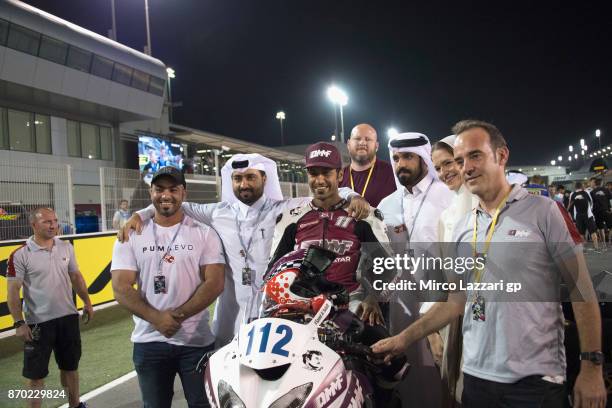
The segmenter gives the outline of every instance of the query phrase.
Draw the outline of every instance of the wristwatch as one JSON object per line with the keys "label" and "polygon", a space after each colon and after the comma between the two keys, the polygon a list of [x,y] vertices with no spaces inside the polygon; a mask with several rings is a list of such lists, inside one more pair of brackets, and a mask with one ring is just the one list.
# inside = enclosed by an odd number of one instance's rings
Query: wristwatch
{"label": "wristwatch", "polygon": [[14,322],[14,329],[16,329],[25,324],[25,321],[23,320],[18,320]]}
{"label": "wristwatch", "polygon": [[580,353],[579,359],[582,361],[589,361],[596,365],[602,365],[604,362],[604,354],[600,351],[594,351],[592,352],[584,352]]}

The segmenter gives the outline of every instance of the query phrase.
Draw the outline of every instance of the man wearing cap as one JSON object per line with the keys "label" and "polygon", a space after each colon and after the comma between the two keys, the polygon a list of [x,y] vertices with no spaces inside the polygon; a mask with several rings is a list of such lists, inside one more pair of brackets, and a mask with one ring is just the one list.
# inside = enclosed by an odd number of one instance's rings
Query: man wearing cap
{"label": "man wearing cap", "polygon": [[[426,135],[419,133],[402,133],[391,138],[388,144],[389,152],[395,175],[396,191],[381,201],[378,208],[383,214],[389,240],[393,243],[395,252],[405,253],[410,257],[417,258],[423,255],[430,256],[440,249],[437,244],[440,240],[438,223],[441,213],[450,206],[454,194],[438,177],[431,159],[431,145]],[[408,376],[400,390],[404,407],[415,406],[423,407],[439,405],[440,377],[426,342],[422,341],[406,353],[416,375]],[[414,291],[395,292],[390,304],[390,326],[392,334],[396,334],[416,319],[419,315],[420,304],[416,300]],[[429,276],[432,272],[419,269],[411,272],[404,271],[404,279],[409,274],[417,281],[438,278]]]}
{"label": "man wearing cap", "polygon": [[[217,347],[229,343],[246,320],[256,317],[261,297],[262,277],[266,271],[276,219],[285,209],[301,205],[310,201],[309,197],[284,200],[282,195],[275,162],[258,154],[235,154],[222,168],[221,202],[207,204],[183,203],[183,209],[186,214],[213,227],[219,234],[226,252],[228,270],[225,275],[225,288],[216,305],[212,326],[212,330],[216,337]],[[369,205],[350,190],[343,188],[344,197],[353,196],[350,209],[361,214],[369,212]],[[140,218],[146,219],[152,217],[152,208],[150,207],[134,215],[123,233],[124,238],[128,228],[133,227],[139,230]]]}
{"label": "man wearing cap", "polygon": [[352,129],[350,137],[347,143],[348,152],[351,158],[350,164],[344,168],[343,172],[344,176],[340,184],[341,187],[349,187],[357,192],[369,202],[371,206],[376,207],[382,199],[386,197],[395,191],[394,176],[393,169],[390,163],[384,160],[377,159],[376,154],[379,147],[376,130],[370,124],[359,124]]}
{"label": "man wearing cap", "polygon": [[116,300],[134,314],[135,327],[130,338],[134,344],[133,359],[145,407],[170,407],[172,403],[174,379],[177,373],[181,380],[186,400],[190,407],[209,407],[201,375],[194,369],[206,352],[213,350],[215,339],[209,327],[207,308],[223,290],[225,261],[222,244],[215,231],[184,214],[181,206],[186,196],[186,181],[181,171],[168,165],[155,173],[152,179],[150,192],[151,200],[155,209],[154,218],[145,221],[140,235],[133,234],[129,242],[115,242],[111,268],[113,289]]}
{"label": "man wearing cap", "polygon": [[510,153],[501,133],[494,125],[480,121],[467,120],[457,123],[453,129],[457,135],[454,156],[468,189],[479,198],[478,204],[457,223],[453,234],[458,255],[484,258],[484,266],[472,268],[457,279],[465,284],[523,281],[522,290],[514,294],[466,286],[464,291],[451,291],[447,302],[436,303],[426,315],[394,337],[380,341],[372,347],[375,353],[385,354],[387,359],[404,351],[416,340],[442,327],[463,313],[463,357],[464,387],[462,401],[464,407],[568,407],[565,389],[566,366],[564,340],[564,317],[558,297],[562,280],[567,284],[579,334],[581,350],[581,369],[574,388],[574,407],[605,407],[606,397],[602,373],[603,355],[601,351],[601,321],[597,300],[587,268],[578,234],[553,200],[529,194],[523,187],[507,183],[504,172]]}
{"label": "man wearing cap", "polygon": [[[274,265],[279,258],[296,249],[306,249],[312,245],[324,248],[336,253],[337,257],[326,272],[326,279],[344,286],[349,296],[349,308],[370,324],[383,324],[382,315],[372,289],[363,287],[358,280],[358,268],[362,251],[373,257],[385,257],[390,255],[379,243],[386,240],[384,227],[379,212],[373,209],[364,220],[355,220],[346,209],[347,203],[338,193],[338,186],[343,176],[342,163],[339,151],[334,145],[320,141],[306,148],[306,167],[308,174],[309,184],[313,197],[312,201],[286,210],[278,217],[271,254],[270,266]],[[364,278],[369,271],[363,271]]]}

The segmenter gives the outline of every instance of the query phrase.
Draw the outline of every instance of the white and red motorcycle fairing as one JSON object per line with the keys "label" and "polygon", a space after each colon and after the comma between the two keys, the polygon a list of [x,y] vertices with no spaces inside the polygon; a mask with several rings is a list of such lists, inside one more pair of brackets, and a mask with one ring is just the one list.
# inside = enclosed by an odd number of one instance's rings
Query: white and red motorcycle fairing
{"label": "white and red motorcycle fairing", "polygon": [[241,327],[239,334],[232,342],[219,350],[210,357],[205,371],[205,389],[212,408],[289,408],[342,408],[370,406],[372,389],[368,379],[359,372],[346,369],[340,355],[319,341],[317,330],[331,309],[332,303],[328,300],[309,323],[302,324],[280,318],[261,318]]}

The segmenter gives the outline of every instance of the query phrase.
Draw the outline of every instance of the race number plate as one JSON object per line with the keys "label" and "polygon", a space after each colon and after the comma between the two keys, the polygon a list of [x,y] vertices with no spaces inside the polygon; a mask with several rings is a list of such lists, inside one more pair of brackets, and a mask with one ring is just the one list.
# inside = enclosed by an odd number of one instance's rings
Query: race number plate
{"label": "race number plate", "polygon": [[256,320],[241,328],[238,341],[239,341],[240,363],[254,369],[262,369],[274,367],[290,363],[296,355],[301,355],[303,346],[317,332],[313,333],[310,326],[297,323],[288,320],[275,318],[265,318]]}

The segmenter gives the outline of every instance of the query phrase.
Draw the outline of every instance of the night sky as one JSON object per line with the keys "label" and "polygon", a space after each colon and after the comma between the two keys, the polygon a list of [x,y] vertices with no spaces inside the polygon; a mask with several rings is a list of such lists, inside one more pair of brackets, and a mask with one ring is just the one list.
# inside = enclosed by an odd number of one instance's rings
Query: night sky
{"label": "night sky", "polygon": [[[182,101],[184,106],[174,110],[175,123],[271,146],[280,144],[280,130],[274,114],[281,109],[287,113],[285,139],[287,144],[305,144],[329,138],[334,130],[333,109],[324,92],[333,81],[346,91],[350,100],[344,111],[346,134],[356,123],[369,122],[379,130],[379,140],[386,139],[386,129],[393,125],[401,131],[420,131],[435,141],[449,134],[451,126],[460,119],[476,118],[494,122],[508,139],[512,164],[545,164],[584,137],[595,148],[594,129],[601,128],[605,144],[612,142],[612,24],[606,3],[577,2],[560,8],[560,2],[481,2],[384,3],[379,1],[149,0],[152,31],[153,56],[175,69],[177,77],[172,83],[173,101]],[[110,0],[30,0],[26,2],[105,36],[111,25]],[[144,0],[117,0],[118,41],[141,51],[145,41]]]}

